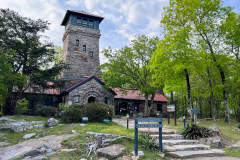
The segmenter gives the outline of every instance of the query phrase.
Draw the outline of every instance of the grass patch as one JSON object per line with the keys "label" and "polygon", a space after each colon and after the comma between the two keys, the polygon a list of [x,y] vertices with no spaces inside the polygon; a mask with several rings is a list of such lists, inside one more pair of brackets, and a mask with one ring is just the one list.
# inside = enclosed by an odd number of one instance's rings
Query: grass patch
{"label": "grass patch", "polygon": [[[224,137],[228,139],[228,140],[232,142],[239,141],[240,141],[240,134],[237,129],[237,127],[239,123],[235,121],[230,123],[224,123],[224,120],[219,120],[221,121],[198,121],[200,126],[209,127],[215,124],[217,126],[218,126]],[[174,119],[171,119],[170,124],[168,124],[167,119],[162,124],[168,128],[177,130],[178,134],[179,133],[183,130],[184,126],[183,122],[177,122],[177,126],[174,125]],[[190,122],[188,120],[186,123],[186,126],[188,122],[190,125]]]}
{"label": "grass patch", "polygon": [[225,148],[224,151],[225,151],[227,156],[234,157],[240,157],[240,149],[233,149]]}
{"label": "grass patch", "polygon": [[48,117],[34,116],[21,115],[19,116],[13,115],[15,116],[10,116],[11,119],[18,120],[33,121],[47,121],[48,119]]}

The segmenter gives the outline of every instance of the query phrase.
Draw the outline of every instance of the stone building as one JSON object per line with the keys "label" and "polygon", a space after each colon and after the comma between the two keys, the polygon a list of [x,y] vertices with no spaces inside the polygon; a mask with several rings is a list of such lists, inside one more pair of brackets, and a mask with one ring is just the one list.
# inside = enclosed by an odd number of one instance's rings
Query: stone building
{"label": "stone building", "polygon": [[[61,24],[65,29],[63,36],[63,60],[69,67],[68,69],[64,70],[60,76],[62,80],[66,81],[65,87],[58,89],[50,89],[40,93],[33,93],[30,90],[28,96],[32,96],[35,94],[35,99],[29,103],[32,105],[41,103],[47,105],[57,106],[60,103],[71,105],[74,104],[83,104],[95,102],[102,103],[113,104],[115,109],[115,114],[124,114],[132,112],[143,112],[144,106],[144,99],[138,90],[132,90],[124,94],[118,89],[108,89],[104,88],[104,82],[100,79],[101,75],[100,69],[99,50],[99,41],[101,34],[100,35],[99,25],[105,18],[82,11],[67,10],[65,15]],[[153,113],[166,113],[166,106],[167,100],[162,94],[157,94],[154,102]],[[39,98],[40,94],[42,98]]]}
{"label": "stone building", "polygon": [[65,30],[63,36],[63,59],[65,63],[69,66],[69,69],[64,70],[62,74],[62,80],[66,80],[66,87],[61,90],[62,102],[69,105],[74,104],[84,104],[94,102],[106,103],[113,104],[114,97],[115,93],[111,90],[108,90],[103,87],[104,83],[98,78],[101,74],[100,72],[99,49],[99,41],[101,34],[100,35],[99,25],[104,18],[102,17],[91,14],[81,11],[76,11],[68,10],[66,13],[61,25],[65,27]]}

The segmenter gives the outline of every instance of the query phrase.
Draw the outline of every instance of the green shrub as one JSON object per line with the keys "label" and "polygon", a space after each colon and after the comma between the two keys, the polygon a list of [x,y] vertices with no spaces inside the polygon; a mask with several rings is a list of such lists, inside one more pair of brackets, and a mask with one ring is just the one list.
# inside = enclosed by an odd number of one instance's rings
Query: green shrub
{"label": "green shrub", "polygon": [[69,105],[68,105],[61,103],[58,105],[59,111],[67,111],[69,109]]}
{"label": "green shrub", "polygon": [[44,117],[51,117],[55,116],[58,110],[56,107],[49,106],[43,105],[39,105],[37,108],[37,114],[38,114]]}
{"label": "green shrub", "polygon": [[87,106],[83,105],[72,105],[65,111],[64,111],[60,117],[61,121],[65,123],[77,123],[81,122],[81,118],[85,115],[85,109],[86,111],[85,107]]}
{"label": "green shrub", "polygon": [[88,103],[90,104],[80,105],[72,105],[62,114],[60,118],[62,122],[67,123],[78,123],[82,121],[82,117],[88,117],[89,122],[103,122],[103,119],[112,119],[112,107],[109,105],[104,104],[100,103]]}
{"label": "green shrub", "polygon": [[22,99],[17,101],[17,103],[15,109],[15,114],[20,115],[27,112],[28,110],[28,101],[24,98]]}
{"label": "green shrub", "polygon": [[153,137],[151,137],[150,133],[143,133],[141,136],[140,143],[143,147],[145,149],[149,151],[157,151],[159,148],[160,147],[156,145],[155,140]]}
{"label": "green shrub", "polygon": [[183,135],[185,139],[193,139],[206,138],[210,136],[210,130],[208,128],[199,126],[195,124],[191,125],[190,127],[189,123],[186,128],[183,130],[182,135]]}
{"label": "green shrub", "polygon": [[112,118],[112,110],[110,106],[105,104],[97,103],[91,103],[86,105],[87,106],[86,108],[86,112],[85,116],[88,117],[90,123],[91,122],[103,122],[104,119],[108,119],[111,120]]}

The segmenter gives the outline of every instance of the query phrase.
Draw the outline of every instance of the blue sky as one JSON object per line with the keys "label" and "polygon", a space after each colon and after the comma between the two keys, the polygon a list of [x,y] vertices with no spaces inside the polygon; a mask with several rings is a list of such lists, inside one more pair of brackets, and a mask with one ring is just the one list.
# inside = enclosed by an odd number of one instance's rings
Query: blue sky
{"label": "blue sky", "polygon": [[[9,8],[18,11],[21,15],[29,17],[33,19],[41,18],[42,19],[47,20],[51,23],[50,30],[45,33],[49,37],[48,41],[52,42],[56,45],[62,46],[62,37],[64,29],[60,24],[67,10],[81,10],[101,16],[106,17],[103,21],[100,26],[102,36],[100,40],[100,50],[107,47],[111,46],[113,48],[121,48],[126,45],[129,45],[129,42],[133,39],[135,35],[140,34],[144,34],[148,36],[159,36],[161,30],[160,26],[160,22],[163,10],[163,7],[168,5],[168,0],[0,0],[1,8]],[[230,6],[235,7],[234,11],[240,13],[240,0],[224,0],[224,6]],[[100,55],[100,60],[102,64],[105,60],[103,55]]]}

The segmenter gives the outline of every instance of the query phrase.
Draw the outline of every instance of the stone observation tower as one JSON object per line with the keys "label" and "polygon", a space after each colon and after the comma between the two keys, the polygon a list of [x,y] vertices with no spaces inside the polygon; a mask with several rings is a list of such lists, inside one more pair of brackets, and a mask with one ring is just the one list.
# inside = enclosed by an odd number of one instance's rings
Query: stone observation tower
{"label": "stone observation tower", "polygon": [[81,11],[67,10],[67,11],[61,25],[65,27],[65,31],[63,37],[63,59],[65,63],[69,66],[69,70],[64,70],[62,74],[62,79],[69,81],[78,81],[93,75],[100,77],[100,72],[99,49],[99,39],[101,35],[99,29],[99,25],[104,18],[102,17],[87,13],[88,12]]}

